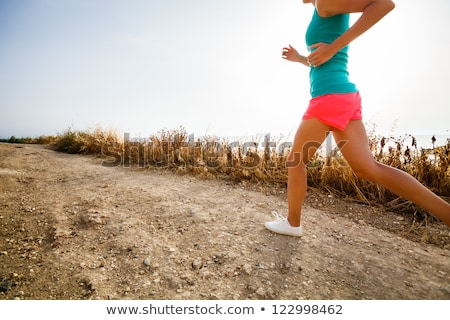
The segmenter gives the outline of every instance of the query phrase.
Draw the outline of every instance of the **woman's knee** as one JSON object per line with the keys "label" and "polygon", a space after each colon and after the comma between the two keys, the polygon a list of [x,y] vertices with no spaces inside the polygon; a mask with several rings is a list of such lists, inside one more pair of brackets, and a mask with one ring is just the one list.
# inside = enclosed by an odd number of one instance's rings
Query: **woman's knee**
{"label": "woman's knee", "polygon": [[355,174],[359,177],[366,180],[375,181],[377,177],[379,170],[378,171],[380,164],[374,160],[369,162],[358,165],[351,166],[352,169]]}
{"label": "woman's knee", "polygon": [[306,166],[317,150],[320,147],[321,143],[319,142],[312,141],[304,144],[300,147],[292,149],[287,158],[287,165],[289,168],[294,167],[302,166]]}
{"label": "woman's knee", "polygon": [[298,168],[306,166],[305,165],[305,160],[302,154],[302,152],[299,152],[291,151],[288,156],[286,160],[286,166],[289,170]]}

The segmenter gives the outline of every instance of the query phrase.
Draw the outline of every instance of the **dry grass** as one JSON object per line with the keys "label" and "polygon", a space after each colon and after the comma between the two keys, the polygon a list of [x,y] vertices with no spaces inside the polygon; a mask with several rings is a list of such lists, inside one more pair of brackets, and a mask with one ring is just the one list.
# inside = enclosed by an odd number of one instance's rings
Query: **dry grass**
{"label": "dry grass", "polygon": [[[163,130],[144,139],[130,139],[126,136],[122,137],[112,130],[97,129],[85,131],[76,131],[69,129],[56,137],[48,137],[40,143],[50,143],[59,151],[73,153],[96,154],[112,161],[103,163],[111,166],[158,167],[173,171],[179,174],[191,174],[207,178],[218,178],[238,183],[244,181],[275,189],[285,188],[287,183],[287,170],[285,164],[289,148],[284,148],[283,152],[267,143],[261,150],[256,143],[228,141],[225,139],[212,136],[194,139],[182,127],[171,130]],[[369,145],[376,160],[407,172],[416,178],[423,184],[448,201],[450,200],[450,143],[430,149],[418,148],[414,137],[405,137],[401,138],[377,136],[374,132],[369,132]],[[331,157],[327,158],[323,153],[317,153],[308,166],[308,185],[313,188],[324,190],[332,194],[368,204],[380,204],[393,211],[413,214],[422,220],[429,217],[425,212],[413,204],[398,197],[387,190],[371,182],[358,178],[340,155],[335,149]]]}

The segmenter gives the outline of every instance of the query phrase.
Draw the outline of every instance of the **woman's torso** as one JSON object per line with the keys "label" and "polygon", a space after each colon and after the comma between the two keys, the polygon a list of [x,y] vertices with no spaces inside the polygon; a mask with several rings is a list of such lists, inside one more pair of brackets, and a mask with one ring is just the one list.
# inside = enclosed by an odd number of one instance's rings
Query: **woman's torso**
{"label": "woman's torso", "polygon": [[[348,59],[348,46],[345,46],[329,60],[318,67],[311,67],[310,73],[311,91],[312,98],[322,95],[336,93],[334,94],[356,92],[358,91],[355,85],[349,80],[347,67]],[[349,14],[343,14],[325,18],[319,16],[315,9],[313,16],[306,33],[306,43],[308,47],[318,42],[328,43],[332,42],[348,29],[349,25]]]}

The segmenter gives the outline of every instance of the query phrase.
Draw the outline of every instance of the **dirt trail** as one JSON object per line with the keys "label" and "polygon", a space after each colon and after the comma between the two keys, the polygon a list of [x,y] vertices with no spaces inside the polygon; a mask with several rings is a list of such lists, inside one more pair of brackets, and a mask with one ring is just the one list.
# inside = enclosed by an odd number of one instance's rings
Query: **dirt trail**
{"label": "dirt trail", "polygon": [[0,299],[450,299],[450,250],[412,241],[342,215],[338,216],[306,205],[303,221],[305,235],[301,239],[273,234],[264,229],[263,222],[271,218],[271,210],[287,211],[284,196],[269,195],[218,180],[206,180],[145,169],[113,168],[103,167],[99,158],[57,153],[42,146],[0,144]]}

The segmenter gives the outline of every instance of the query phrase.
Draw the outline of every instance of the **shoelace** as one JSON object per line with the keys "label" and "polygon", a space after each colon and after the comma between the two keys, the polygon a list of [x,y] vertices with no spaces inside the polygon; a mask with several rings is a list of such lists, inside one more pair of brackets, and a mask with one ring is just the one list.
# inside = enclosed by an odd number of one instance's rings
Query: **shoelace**
{"label": "shoelace", "polygon": [[276,211],[272,211],[272,215],[277,219],[275,220],[282,220],[286,219],[286,217],[280,214]]}

